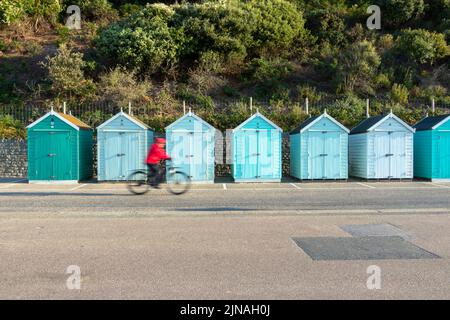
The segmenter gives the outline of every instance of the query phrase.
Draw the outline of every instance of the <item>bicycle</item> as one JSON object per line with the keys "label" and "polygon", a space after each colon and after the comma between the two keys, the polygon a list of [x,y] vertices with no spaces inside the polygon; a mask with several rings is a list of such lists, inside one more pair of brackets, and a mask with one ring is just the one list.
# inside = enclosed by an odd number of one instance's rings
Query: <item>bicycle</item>
{"label": "bicycle", "polygon": [[[129,182],[127,187],[130,192],[137,195],[141,195],[147,193],[151,187],[154,187],[157,182],[162,181],[166,171],[161,166],[158,173],[153,174],[147,170],[138,170],[131,173],[128,178]],[[180,195],[186,193],[190,189],[191,183],[191,179],[187,174],[170,165],[166,170],[170,173],[167,177],[167,188],[169,192],[175,195]]]}

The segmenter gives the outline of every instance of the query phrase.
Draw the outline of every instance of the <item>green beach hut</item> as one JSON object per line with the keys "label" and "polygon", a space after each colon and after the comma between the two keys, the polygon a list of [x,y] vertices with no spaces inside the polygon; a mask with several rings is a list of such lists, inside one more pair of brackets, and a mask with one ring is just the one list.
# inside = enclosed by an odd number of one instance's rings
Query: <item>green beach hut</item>
{"label": "green beach hut", "polygon": [[59,113],[52,110],[48,113],[31,124],[27,127],[28,137],[28,177],[30,183],[39,182],[58,182],[75,183],[79,181],[91,178],[93,170],[93,131],[89,126],[73,116],[69,114]]}

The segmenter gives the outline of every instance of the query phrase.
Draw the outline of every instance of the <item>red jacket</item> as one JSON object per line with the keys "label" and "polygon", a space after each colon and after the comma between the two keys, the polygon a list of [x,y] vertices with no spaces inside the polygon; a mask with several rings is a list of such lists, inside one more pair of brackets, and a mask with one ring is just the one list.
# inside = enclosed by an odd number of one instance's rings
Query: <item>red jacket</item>
{"label": "red jacket", "polygon": [[159,144],[155,143],[151,146],[146,161],[147,164],[158,164],[160,160],[165,160],[170,159],[170,157],[165,151],[165,150],[160,147]]}

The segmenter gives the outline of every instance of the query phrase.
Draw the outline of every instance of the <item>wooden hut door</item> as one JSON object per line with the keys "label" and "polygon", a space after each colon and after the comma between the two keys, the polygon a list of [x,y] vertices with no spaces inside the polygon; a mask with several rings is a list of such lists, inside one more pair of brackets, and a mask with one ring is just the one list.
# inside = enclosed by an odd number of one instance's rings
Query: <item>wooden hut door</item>
{"label": "wooden hut door", "polygon": [[341,144],[340,141],[340,132],[330,131],[323,134],[324,138],[324,173],[323,175],[325,179],[339,179],[340,177],[341,158],[340,149]]}
{"label": "wooden hut door", "polygon": [[390,139],[389,148],[390,146],[389,155],[390,164],[389,167],[390,171],[389,172],[389,178],[402,178],[406,177],[406,169],[407,165],[406,160],[406,147],[405,143],[406,139],[406,133],[402,132],[390,132]]}
{"label": "wooden hut door", "polygon": [[171,136],[171,146],[170,150],[171,154],[170,155],[172,158],[173,166],[177,167],[191,177],[191,166],[190,168],[191,161],[191,157],[192,153],[190,140],[192,135],[185,131],[172,131]]}
{"label": "wooden hut door", "polygon": [[237,157],[236,162],[239,174],[241,179],[259,179],[258,167],[259,159],[258,132],[255,130],[247,130],[243,129],[239,134],[238,138],[243,140],[237,142],[238,147],[242,148],[242,150],[238,150],[239,157]]}
{"label": "wooden hut door", "polygon": [[390,157],[392,157],[390,150],[390,134],[387,132],[377,132],[373,138],[374,144],[374,164],[373,162],[374,170],[374,174],[373,178],[377,178],[382,179],[390,178],[391,172],[390,168],[391,164]]}
{"label": "wooden hut door", "polygon": [[258,167],[258,178],[268,179],[273,178],[275,169],[277,165],[274,160],[274,145],[278,140],[278,131],[274,130],[257,130],[258,150],[258,155],[257,159]]}
{"label": "wooden hut door", "polygon": [[324,136],[326,136],[321,132],[315,131],[311,131],[307,134],[309,135],[308,142],[308,157],[309,155],[308,164],[309,170],[308,174],[310,179],[324,179],[325,177],[324,166],[325,168],[325,153],[324,149],[325,145],[325,140]]}
{"label": "wooden hut door", "polygon": [[35,151],[36,180],[71,180],[71,173],[72,164],[71,153],[70,132],[66,131],[50,131],[46,132],[42,132],[36,135],[36,153]]}
{"label": "wooden hut door", "polygon": [[104,162],[106,177],[107,180],[121,180],[123,175],[122,162],[122,143],[121,138],[122,132],[106,132],[105,135],[104,147],[105,149],[105,157]]}

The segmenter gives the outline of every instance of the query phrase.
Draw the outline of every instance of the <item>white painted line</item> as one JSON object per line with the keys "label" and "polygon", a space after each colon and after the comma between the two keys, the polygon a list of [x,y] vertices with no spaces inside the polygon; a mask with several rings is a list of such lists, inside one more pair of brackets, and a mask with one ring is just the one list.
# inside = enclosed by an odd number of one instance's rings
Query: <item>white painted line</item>
{"label": "white painted line", "polygon": [[431,185],[437,186],[443,188],[450,188],[450,186],[444,185],[443,185],[436,183],[430,182]]}
{"label": "white painted line", "polygon": [[227,190],[227,187],[225,183],[222,184],[224,185],[222,185],[224,190]]}
{"label": "white painted line", "polygon": [[80,185],[75,187],[71,189],[70,190],[70,191],[74,191],[84,187],[88,185],[86,184],[82,184]]}
{"label": "white painted line", "polygon": [[358,186],[359,185],[373,189],[377,188],[376,187],[368,185],[363,183],[357,182]]}
{"label": "white painted line", "polygon": [[298,190],[302,189],[302,188],[293,183],[290,183],[290,185],[297,189],[300,189]]}

